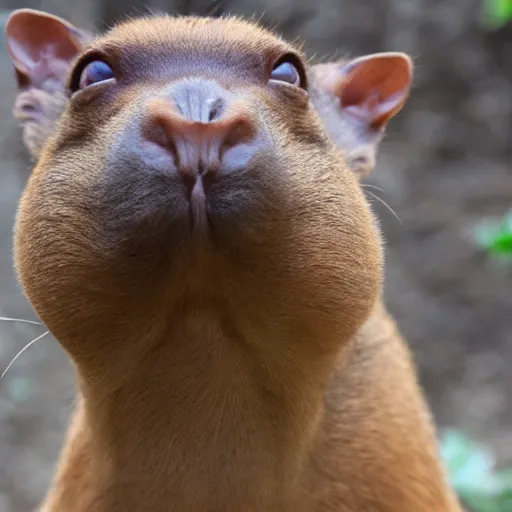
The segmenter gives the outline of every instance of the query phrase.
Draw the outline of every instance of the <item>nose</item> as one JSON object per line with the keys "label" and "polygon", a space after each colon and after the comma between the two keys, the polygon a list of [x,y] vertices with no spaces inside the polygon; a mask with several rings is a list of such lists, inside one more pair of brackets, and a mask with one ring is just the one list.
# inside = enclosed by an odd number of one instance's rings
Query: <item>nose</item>
{"label": "nose", "polygon": [[209,81],[186,81],[175,85],[165,97],[151,99],[147,105],[143,125],[143,136],[172,154],[179,175],[190,188],[194,186],[197,176],[201,175],[206,179],[215,179],[225,169],[233,166],[233,162],[227,162],[225,158],[227,150],[244,145],[246,150],[241,152],[247,157],[247,144],[255,138],[256,126],[243,102],[235,99],[224,89]]}

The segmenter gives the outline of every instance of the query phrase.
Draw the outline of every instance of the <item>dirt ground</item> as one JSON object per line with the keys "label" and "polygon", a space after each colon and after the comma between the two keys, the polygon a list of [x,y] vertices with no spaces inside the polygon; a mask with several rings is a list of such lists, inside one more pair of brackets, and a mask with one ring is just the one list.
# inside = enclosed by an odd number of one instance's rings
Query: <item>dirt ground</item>
{"label": "dirt ground", "polygon": [[[383,190],[374,190],[399,216],[401,223],[377,200],[373,204],[381,222],[387,248],[386,300],[416,355],[422,382],[440,428],[457,427],[496,450],[499,464],[512,464],[512,268],[492,261],[472,244],[471,229],[482,216],[502,214],[512,207],[512,58],[512,25],[491,34],[479,25],[479,0],[318,0],[313,11],[308,0],[234,1],[229,4],[230,11],[248,15],[267,11],[263,21],[275,23],[287,36],[306,39],[308,53],[323,56],[337,49],[355,54],[388,50],[407,50],[416,60],[415,87],[407,109],[392,123],[374,175],[367,181]],[[19,359],[0,384],[0,512],[23,512],[33,509],[48,484],[74,396],[73,376],[69,362],[55,341],[49,336],[40,340]],[[31,168],[10,113],[14,91],[10,67],[2,40],[0,51],[0,316],[35,319],[17,286],[12,272],[11,231],[17,201]],[[27,342],[44,331],[42,327],[0,321],[0,372]],[[76,24],[95,11],[82,1],[79,10],[57,0],[29,4],[69,16]],[[205,12],[208,2],[194,2],[194,11]]]}

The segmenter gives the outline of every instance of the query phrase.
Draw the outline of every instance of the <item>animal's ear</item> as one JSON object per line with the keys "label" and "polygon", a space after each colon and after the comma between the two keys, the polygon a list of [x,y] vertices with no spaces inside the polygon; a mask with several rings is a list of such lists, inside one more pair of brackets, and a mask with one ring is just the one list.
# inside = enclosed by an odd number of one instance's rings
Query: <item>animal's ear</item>
{"label": "animal's ear", "polygon": [[46,13],[29,9],[18,9],[11,14],[6,25],[6,40],[9,53],[14,66],[18,88],[13,109],[13,115],[21,124],[24,144],[33,158],[37,159],[44,144],[54,128],[68,101],[66,93],[66,80],[73,59],[94,36],[87,31],[79,29],[62,19]]}
{"label": "animal's ear", "polygon": [[92,37],[85,31],[78,29],[63,19],[47,13],[30,9],[18,9],[11,14],[7,21],[5,31],[7,46],[15,70],[18,88],[24,90],[33,87],[46,90],[53,88],[63,87],[72,61]]}
{"label": "animal's ear", "polygon": [[401,110],[408,98],[412,81],[412,60],[404,53],[379,53],[355,59],[341,66],[338,76],[330,85],[332,92],[340,99],[341,107],[348,113],[363,122],[370,129],[379,130],[385,127],[391,118]]}
{"label": "animal's ear", "polygon": [[[318,109],[326,127],[335,141],[349,156],[349,163],[353,169],[361,175],[365,175],[373,170],[377,148],[388,122],[402,109],[410,93],[413,74],[413,62],[407,54],[394,52],[373,54],[349,60],[316,65],[312,69],[314,93],[313,102],[318,104]],[[326,104],[327,98],[336,100]]]}

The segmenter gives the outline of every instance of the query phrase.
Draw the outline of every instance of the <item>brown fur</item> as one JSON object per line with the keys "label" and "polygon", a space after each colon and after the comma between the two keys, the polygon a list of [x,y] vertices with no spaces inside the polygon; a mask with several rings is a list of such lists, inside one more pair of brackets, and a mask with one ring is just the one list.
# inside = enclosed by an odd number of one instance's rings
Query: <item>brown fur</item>
{"label": "brown fur", "polygon": [[[224,511],[455,512],[460,510],[441,467],[430,417],[418,387],[410,356],[381,302],[382,249],[378,229],[354,173],[330,139],[304,91],[287,87],[268,87],[264,78],[270,64],[286,52],[303,58],[299,51],[265,30],[237,19],[158,18],[136,20],[119,26],[87,48],[115,56],[121,78],[115,87],[101,86],[73,97],[40,155],[20,203],[15,232],[15,261],[20,281],[34,308],[70,355],[76,366],[81,396],[52,487],[42,508],[43,512],[190,511]],[[242,175],[225,176],[209,191],[211,232],[192,231],[181,183],[144,165],[132,151],[139,143],[130,130],[144,118],[144,102],[185,73],[206,75],[240,93],[245,109],[258,126],[264,126],[272,142]]]}

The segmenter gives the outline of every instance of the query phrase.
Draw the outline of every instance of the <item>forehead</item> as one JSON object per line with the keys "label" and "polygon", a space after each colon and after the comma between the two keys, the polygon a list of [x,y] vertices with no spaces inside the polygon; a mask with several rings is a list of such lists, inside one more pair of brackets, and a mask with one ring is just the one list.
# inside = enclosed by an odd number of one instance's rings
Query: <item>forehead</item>
{"label": "forehead", "polygon": [[142,68],[146,72],[150,69],[165,69],[180,67],[213,67],[217,69],[229,68],[242,71],[265,69],[281,56],[291,52],[303,58],[301,50],[283,40],[269,31],[250,22],[237,18],[215,18],[159,16],[134,20],[118,25],[103,37],[95,41],[93,47],[113,54],[134,71]]}

